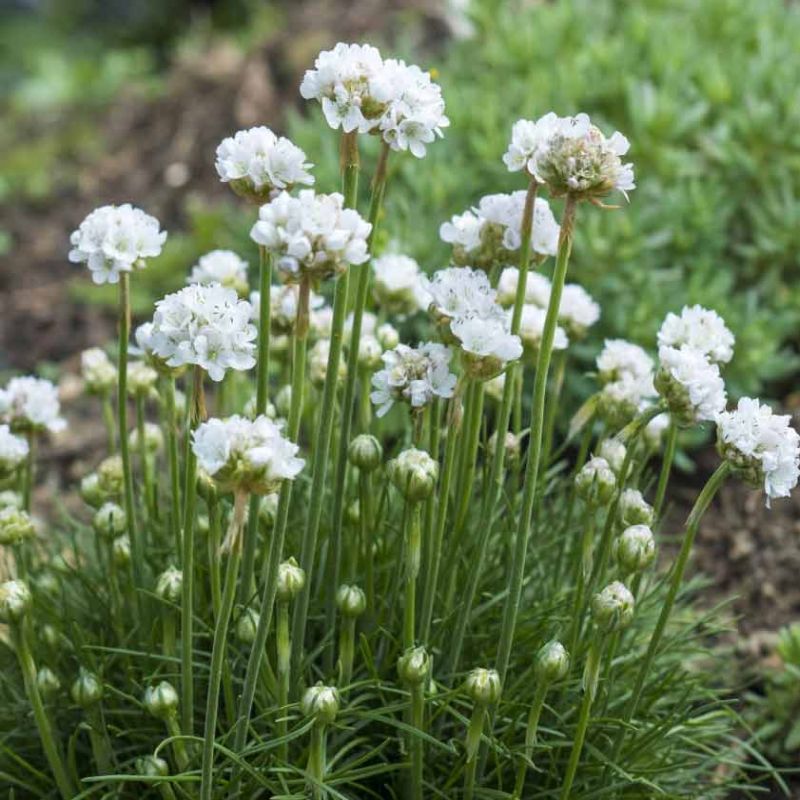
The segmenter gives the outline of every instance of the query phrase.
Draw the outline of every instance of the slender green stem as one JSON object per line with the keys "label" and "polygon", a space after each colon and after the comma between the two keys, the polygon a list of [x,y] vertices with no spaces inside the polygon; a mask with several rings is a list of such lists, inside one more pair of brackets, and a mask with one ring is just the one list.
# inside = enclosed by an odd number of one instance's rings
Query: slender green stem
{"label": "slender green stem", "polygon": [[143,486],[143,493],[145,500],[145,505],[149,514],[157,520],[157,513],[155,491],[151,467],[147,452],[147,445],[145,437],[145,396],[141,392],[136,395],[135,403],[136,413],[136,424],[138,452],[137,454],[142,472]]}
{"label": "slender green stem", "polygon": [[317,721],[312,728],[307,770],[310,778],[310,786],[312,795],[315,799],[324,797],[324,789],[319,785],[323,783],[326,770],[326,743],[327,735],[324,722]]}
{"label": "slender green stem", "polygon": [[[459,503],[456,517],[455,533],[456,545],[460,543],[470,504],[475,492],[474,482],[477,464],[477,454],[480,440],[484,394],[484,388],[482,383],[477,383],[474,387],[473,393],[470,399],[470,407],[467,417],[468,421],[465,428],[464,450],[465,462],[459,490]],[[458,552],[453,552],[454,557],[458,556]]]}
{"label": "slender green stem", "polygon": [[[256,384],[256,416],[263,415],[267,408],[270,363],[271,308],[272,256],[264,246],[259,246],[260,265],[259,282],[260,303],[259,310],[258,353]],[[255,554],[258,538],[259,511],[261,500],[259,495],[253,494],[250,499],[247,534],[245,538],[239,599],[242,604],[246,604],[255,590],[254,578]]]}
{"label": "slender green stem", "polygon": [[201,776],[200,800],[211,800],[213,789],[213,754],[223,668],[223,661],[226,652],[227,634],[236,594],[236,586],[242,552],[242,530],[244,526],[247,493],[237,491],[234,495],[234,508],[231,523],[231,546],[228,558],[220,611],[215,623],[206,707]]}
{"label": "slender green stem", "polygon": [[592,504],[587,504],[585,511],[584,522],[580,545],[580,550],[574,564],[574,590],[572,610],[570,617],[570,630],[568,638],[568,652],[572,653],[576,652],[576,644],[583,624],[584,606],[586,599],[586,591],[592,569],[592,552],[595,538],[597,509]]}
{"label": "slender green stem", "polygon": [[730,466],[727,461],[723,461],[707,482],[697,499],[689,515],[680,551],[673,566],[667,593],[662,605],[660,614],[639,669],[633,689],[622,718],[622,724],[618,732],[612,761],[619,755],[628,727],[638,708],[644,686],[657,652],[684,576],[698,528],[703,515],[730,472]]}
{"label": "slender green stem", "polygon": [[219,618],[222,599],[222,583],[220,569],[219,553],[221,542],[221,534],[222,516],[221,505],[215,492],[208,498],[209,528],[207,550],[209,569],[209,578],[214,622]]}
{"label": "slender green stem", "polygon": [[170,488],[170,525],[176,556],[179,560],[181,556],[181,531],[182,525],[180,507],[180,475],[178,455],[178,423],[176,411],[175,392],[175,378],[171,375],[164,377],[165,396],[166,431]]}
{"label": "slender green stem", "polygon": [[[423,774],[424,758],[423,741],[421,737],[410,731],[409,736],[410,770],[410,800],[423,800]],[[424,732],[424,682],[415,684],[410,687],[411,701],[411,724],[417,731]]]}
{"label": "slender green stem", "polygon": [[183,548],[182,565],[183,576],[182,585],[181,620],[181,654],[182,700],[181,704],[183,731],[188,736],[193,735],[194,706],[193,641],[194,565],[194,534],[196,495],[197,459],[192,447],[192,434],[205,415],[205,406],[203,393],[203,370],[196,366],[194,371],[190,420],[186,437],[184,504],[183,518],[184,526],[182,541]]}
{"label": "slender green stem", "polygon": [[660,517],[668,485],[671,469],[674,458],[676,447],[678,429],[674,420],[670,419],[665,450],[660,471],[654,503],[654,519],[658,520]]}
{"label": "slender green stem", "polygon": [[114,417],[110,391],[103,390],[100,397],[104,422],[106,428],[108,439],[108,448],[109,454],[113,454],[116,449],[116,423]]}
{"label": "slender green stem", "polygon": [[466,744],[466,762],[464,782],[464,800],[473,800],[478,760],[477,755],[479,750],[486,712],[485,706],[480,703],[476,703],[473,709],[468,729]]}
{"label": "slender green stem", "polygon": [[540,682],[537,686],[529,713],[526,730],[524,758],[520,762],[517,772],[513,796],[513,800],[521,800],[527,773],[528,764],[532,759],[537,737],[539,721],[548,689],[548,683]]}
{"label": "slender green stem", "polygon": [[[519,517],[515,545],[509,566],[510,577],[496,662],[501,684],[505,681],[521,598],[527,551],[541,459],[547,380],[562,293],[565,282],[572,241],[576,210],[576,199],[570,194],[567,198],[560,230],[558,250],[549,303],[541,342],[533,394],[529,449],[524,481],[522,505]],[[498,445],[503,436],[498,432]]]}
{"label": "slender green stem", "polygon": [[100,705],[99,704],[87,710],[90,743],[95,764],[98,774],[103,775],[113,774],[115,770],[113,764],[112,751]]}
{"label": "slender green stem", "polygon": [[178,720],[176,713],[166,718],[165,723],[169,736],[173,738],[172,744],[172,748],[176,764],[181,772],[185,772],[188,768],[189,764],[189,758]]}
{"label": "slender green stem", "polygon": [[421,547],[421,518],[422,506],[418,501],[408,507],[407,519],[405,569],[404,639],[404,649],[413,648],[416,638],[416,585],[420,567]]}
{"label": "slender green stem", "polygon": [[[277,703],[279,716],[277,721],[278,739],[286,736],[288,724],[286,713],[289,702],[289,694],[291,674],[291,645],[289,615],[289,603],[279,599],[277,604],[276,643],[277,685],[278,695]],[[288,761],[288,742],[282,742],[279,749],[279,756],[284,761]]]}
{"label": "slender green stem", "polygon": [[355,648],[355,639],[356,619],[350,615],[344,616],[343,614],[340,624],[339,653],[339,686],[346,687],[351,683],[353,668]]}
{"label": "slender green stem", "polygon": [[566,370],[568,351],[565,349],[557,352],[553,357],[554,363],[554,373],[550,384],[550,396],[547,407],[545,421],[542,463],[546,469],[550,462],[557,411],[559,407],[559,400],[563,386]]}
{"label": "slender green stem", "polygon": [[20,623],[11,626],[11,632],[21,669],[26,692],[30,702],[44,752],[60,793],[64,800],[69,800],[77,794],[74,788],[53,733],[50,721],[45,709],[36,681],[37,670],[29,644],[27,622],[24,618]]}
{"label": "slender green stem", "polygon": [[176,623],[175,610],[169,606],[162,609],[161,619],[162,617],[162,653],[169,658],[175,655],[176,647]]}

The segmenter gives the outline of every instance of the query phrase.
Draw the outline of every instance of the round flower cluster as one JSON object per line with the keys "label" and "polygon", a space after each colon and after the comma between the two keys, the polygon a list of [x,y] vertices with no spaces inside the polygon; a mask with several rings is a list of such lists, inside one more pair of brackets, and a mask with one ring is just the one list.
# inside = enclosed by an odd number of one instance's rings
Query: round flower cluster
{"label": "round flower cluster", "polygon": [[633,166],[620,160],[629,150],[629,141],[617,131],[608,138],[593,124],[588,116],[582,113],[572,117],[559,117],[551,112],[536,121],[519,120],[513,127],[511,141],[503,160],[511,171],[525,170],[540,183],[546,183],[554,196],[570,193],[581,199],[595,199],[606,195],[613,190],[618,190],[627,196],[627,192],[635,188]]}
{"label": "round flower cluster", "polygon": [[[550,280],[543,274],[536,272],[529,272],[526,277],[524,302],[544,308],[548,307],[552,288]],[[498,302],[505,307],[509,307],[514,304],[519,282],[519,268],[511,266],[504,269],[500,275],[497,285],[497,292]]]}
{"label": "round flower cluster", "polygon": [[240,131],[232,137],[225,138],[217,148],[215,166],[221,180],[229,183],[234,192],[255,202],[262,202],[268,199],[272,191],[287,189],[297,184],[311,185],[315,181],[308,171],[313,165],[307,162],[305,153],[285,137],[278,137],[267,127],[260,126]]}
{"label": "round flower cluster", "polygon": [[497,313],[496,293],[485,273],[468,267],[450,267],[437,271],[430,279],[424,276],[422,280],[424,288],[431,298],[430,309],[437,321],[448,323],[453,319],[471,314],[487,318]]}
{"label": "round flower cluster", "polygon": [[373,290],[375,299],[382,309],[390,314],[407,315],[426,307],[431,300],[421,284],[421,273],[419,265],[414,259],[404,255],[390,253],[375,259],[372,264],[373,272]]}
{"label": "round flower cluster", "polygon": [[28,443],[23,438],[13,434],[7,424],[0,424],[0,480],[13,473],[21,465],[28,455],[29,449]]}
{"label": "round flower cluster", "polygon": [[89,392],[99,394],[107,392],[115,385],[117,378],[117,371],[104,350],[98,347],[86,349],[81,354],[81,372],[86,388]]}
{"label": "round flower cluster", "polygon": [[658,333],[658,346],[678,348],[686,346],[698,351],[708,358],[713,363],[721,364],[728,363],[733,356],[734,335],[727,327],[723,319],[714,311],[697,305],[684,307],[680,315],[668,313]]}
{"label": "round flower cluster", "polygon": [[383,60],[378,50],[368,45],[338,43],[332,50],[324,51],[318,55],[313,69],[307,70],[300,87],[300,93],[306,99],[319,100],[327,123],[334,129],[341,128],[344,132],[376,133],[394,150],[408,150],[418,157],[425,156],[426,145],[434,141],[450,123],[444,113],[444,103],[439,86],[431,81],[429,74],[416,66],[392,59]]}
{"label": "round flower cluster", "polygon": [[187,280],[187,284],[194,284],[209,285],[215,283],[234,290],[241,296],[246,295],[248,288],[248,263],[230,250],[216,249],[202,256],[192,270]]}
{"label": "round flower cluster", "polygon": [[437,397],[452,398],[457,379],[449,367],[452,355],[450,349],[441,344],[429,342],[414,348],[401,344],[384,353],[382,357],[385,367],[373,375],[372,380],[373,391],[370,396],[373,403],[378,407],[376,413],[378,417],[384,416],[395,402],[407,402],[414,409],[421,409]]}
{"label": "round flower cluster", "polygon": [[605,340],[603,349],[596,359],[599,381],[603,385],[598,397],[597,411],[613,427],[618,428],[623,426],[633,418],[650,400],[656,393],[653,383],[653,360],[643,348],[626,340]]}
{"label": "round flower cluster", "polygon": [[[472,265],[488,272],[495,266],[509,263],[515,259],[513,253],[520,248],[522,236],[521,230],[526,197],[525,190],[507,194],[494,194],[483,197],[477,206],[461,215],[456,215],[440,226],[440,238],[453,246],[453,262],[461,266]],[[539,260],[556,253],[560,229],[546,200],[537,197],[535,204],[531,243],[531,248]]]}
{"label": "round flower cluster", "polygon": [[254,367],[256,328],[250,322],[252,311],[250,304],[238,298],[236,292],[216,284],[204,286],[194,284],[169,295],[157,302],[148,345],[154,355],[162,359],[170,368],[193,364],[202,367],[214,381],[221,381],[228,369],[245,370]]}
{"label": "round flower cluster", "polygon": [[800,437],[795,429],[790,426],[790,415],[775,415],[769,406],[760,404],[756,399],[742,398],[734,411],[724,411],[716,415],[718,447],[721,456],[729,462],[737,473],[754,486],[763,486],[769,504],[770,498],[787,497],[797,484],[800,473]]}
{"label": "round flower cluster", "polygon": [[[278,286],[273,284],[270,288],[270,318],[271,330],[278,335],[287,335],[294,331],[297,320],[299,294],[300,290],[298,284],[287,284]],[[252,291],[249,298],[252,309],[252,320],[256,324],[260,316],[260,291]],[[324,297],[310,291],[309,296],[309,311],[315,311],[321,308],[325,302]]]}
{"label": "round flower cluster", "polygon": [[503,371],[508,363],[519,359],[524,351],[520,337],[510,332],[510,319],[496,314],[484,317],[472,313],[453,319],[450,325],[451,334],[458,340],[467,374],[475,380],[485,381],[495,377]]}
{"label": "round flower cluster", "polygon": [[54,433],[61,431],[67,426],[65,420],[59,416],[60,408],[57,389],[50,381],[29,376],[12,378],[4,389],[0,389],[0,421],[8,424],[13,431],[34,432],[48,431]]}
{"label": "round flower cluster", "polygon": [[426,451],[414,448],[410,448],[401,452],[398,456],[387,464],[387,474],[391,481],[410,503],[420,502],[430,496],[438,480],[439,468],[438,462],[429,455]]}
{"label": "round flower cluster", "polygon": [[117,283],[121,272],[128,272],[145,266],[145,260],[159,255],[168,234],[161,231],[158,220],[143,211],[128,204],[118,206],[108,205],[99,208],[89,214],[70,237],[71,249],[67,258],[74,263],[86,263],[96,284]]}
{"label": "round flower cluster", "polygon": [[[520,336],[526,348],[535,356],[538,352],[544,330],[547,313],[546,309],[534,305],[526,304],[522,309],[520,320]],[[565,331],[561,326],[557,326],[554,334],[553,347],[556,351],[568,348],[569,340]],[[512,312],[508,311],[510,321]]]}
{"label": "round flower cluster", "polygon": [[213,418],[201,424],[193,434],[192,448],[198,460],[198,465],[207,473],[225,490],[240,490],[260,494],[269,494],[278,490],[284,480],[295,478],[304,466],[304,460],[295,456],[300,448],[282,436],[280,429],[274,422],[265,416],[260,416],[253,420],[235,415],[225,419]]}
{"label": "round flower cluster", "polygon": [[367,239],[372,226],[363,220],[356,210],[344,208],[342,194],[317,194],[312,190],[302,190],[296,198],[283,191],[273,200],[259,208],[259,219],[251,229],[251,238],[274,254],[276,267],[287,282],[299,282],[305,278],[314,282],[344,272],[350,264],[361,264],[368,259]]}
{"label": "round flower cluster", "polygon": [[717,414],[725,410],[726,400],[725,386],[717,364],[710,362],[702,352],[685,345],[679,348],[664,346],[659,348],[659,367],[655,380],[655,385],[660,395],[665,399],[674,418],[678,423],[688,425],[698,422],[715,420]]}

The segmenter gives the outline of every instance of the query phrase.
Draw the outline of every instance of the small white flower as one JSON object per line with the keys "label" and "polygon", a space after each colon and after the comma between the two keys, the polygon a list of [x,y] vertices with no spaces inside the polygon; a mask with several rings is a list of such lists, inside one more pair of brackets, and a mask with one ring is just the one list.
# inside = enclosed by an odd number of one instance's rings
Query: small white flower
{"label": "small white flower", "polygon": [[190,284],[208,285],[215,283],[234,290],[240,295],[245,295],[248,288],[248,263],[232,251],[217,249],[202,256],[192,270],[186,282]]}
{"label": "small white flower", "polygon": [[13,434],[7,424],[0,424],[0,479],[4,478],[12,474],[24,461],[28,457],[29,447],[27,441],[23,438]]}
{"label": "small white flower", "polygon": [[594,325],[600,318],[600,307],[583,287],[577,284],[567,284],[563,288],[558,316],[558,320],[564,327],[571,338],[583,338],[590,327]]}
{"label": "small white flower", "polygon": [[407,315],[427,307],[430,302],[430,297],[422,285],[422,275],[418,263],[408,256],[396,254],[386,254],[373,261],[372,265],[374,281],[373,290],[377,302],[383,310],[390,314]]}
{"label": "small white flower", "polygon": [[315,181],[308,171],[313,165],[307,162],[305,153],[285,137],[277,137],[268,127],[260,126],[237,132],[234,136],[224,139],[217,148],[215,166],[221,180],[229,183],[236,193],[254,200],[267,200],[271,191],[287,189],[297,184],[311,185]]}
{"label": "small white flower", "polygon": [[202,367],[214,381],[221,381],[228,369],[245,370],[254,367],[256,330],[250,321],[252,310],[249,303],[239,299],[235,291],[215,284],[204,286],[194,284],[169,295],[157,302],[149,344],[153,353],[172,367],[195,365]]}
{"label": "small white flower", "polygon": [[648,448],[652,450],[656,450],[660,448],[663,436],[670,423],[670,416],[666,413],[662,413],[653,418],[646,426],[643,432],[643,438]]}
{"label": "small white flower", "polygon": [[91,272],[93,281],[98,284],[119,282],[119,272],[129,272],[137,268],[144,268],[145,260],[159,255],[167,235],[159,229],[159,220],[128,204],[118,206],[109,205],[98,208],[87,216],[76,231],[71,234],[70,241],[72,248],[69,253],[69,260],[74,263],[85,263]]}
{"label": "small white flower", "polygon": [[605,340],[603,349],[596,359],[599,381],[604,384],[616,381],[627,375],[639,379],[652,379],[654,364],[652,359],[642,347],[624,340]]}
{"label": "small white flower", "polygon": [[521,357],[523,349],[520,337],[510,333],[510,321],[502,316],[483,318],[471,314],[454,319],[450,324],[451,333],[459,342],[467,372],[473,378],[481,381],[490,379],[504,370],[508,363]]}
{"label": "small white flower", "polygon": [[[522,309],[519,334],[524,345],[533,351],[538,351],[544,331],[547,312],[544,308],[525,304]],[[563,328],[557,325],[555,331],[553,346],[553,350],[562,350],[568,348],[569,340]]]}
{"label": "small white flower", "polygon": [[496,294],[484,272],[465,267],[450,267],[436,272],[430,280],[423,276],[423,286],[431,298],[431,309],[436,316],[447,320],[468,315],[474,315],[486,318],[497,314]]}
{"label": "small white flower", "polygon": [[[287,284],[279,286],[274,285],[270,287],[270,299],[271,311],[270,321],[273,332],[279,335],[289,334],[294,331],[297,318],[297,312],[300,288],[297,284]],[[257,324],[260,316],[260,291],[254,291],[250,293],[249,299],[252,309],[252,321]],[[324,305],[324,297],[310,291],[309,300],[309,310],[314,313]]]}
{"label": "small white flower", "polygon": [[445,222],[440,225],[439,234],[442,241],[451,244],[455,248],[460,247],[466,253],[472,252],[480,246],[481,232],[484,223],[473,211],[467,211],[462,214],[452,216],[450,222]]}
{"label": "small white flower", "polygon": [[734,336],[722,319],[715,311],[697,305],[684,307],[680,315],[668,313],[658,333],[658,345],[679,348],[686,345],[700,352],[713,362],[720,364],[728,363],[733,356]]}
{"label": "small white flower", "polygon": [[769,506],[770,499],[788,496],[797,484],[800,473],[800,436],[790,424],[791,416],[774,414],[769,406],[760,403],[757,399],[741,398],[735,410],[722,412],[716,415],[718,448],[721,456],[729,462],[738,474],[755,486],[763,486]]}
{"label": "small white flower", "polygon": [[98,347],[86,349],[81,354],[81,374],[88,391],[92,393],[101,393],[109,391],[115,384],[117,379],[117,371],[104,350]]}
{"label": "small white flower", "polygon": [[640,378],[628,372],[621,372],[619,378],[604,384],[598,395],[597,411],[600,416],[613,429],[618,430],[633,419],[656,393],[651,373]]}
{"label": "small white flower", "polygon": [[435,397],[452,398],[457,379],[449,367],[452,354],[449,348],[437,343],[429,342],[414,348],[401,344],[383,354],[385,368],[373,374],[371,400],[377,407],[377,416],[382,417],[389,411],[394,402],[406,402],[414,409],[419,409],[430,403]]}
{"label": "small white flower", "polygon": [[[550,280],[540,273],[529,271],[526,277],[524,302],[544,308],[548,307],[552,286]],[[498,281],[497,290],[498,302],[505,307],[509,307],[514,304],[519,280],[519,271],[517,267],[507,267],[502,272]]]}
{"label": "small white flower", "polygon": [[287,282],[300,282],[304,277],[316,281],[344,272],[350,264],[360,264],[368,259],[367,239],[372,227],[353,209],[344,208],[342,194],[317,194],[312,190],[302,190],[295,198],[284,191],[259,209],[259,219],[251,230],[251,238],[273,254],[276,266]]}
{"label": "small white flower", "polygon": [[697,422],[714,420],[719,412],[724,410],[726,402],[725,386],[717,364],[711,363],[703,354],[692,348],[685,346],[677,348],[663,346],[659,348],[660,365],[655,380],[655,385],[662,397],[667,401],[670,411],[680,423],[688,425]]}
{"label": "small white flower", "polygon": [[511,173],[525,169],[530,175],[538,178],[536,167],[536,159],[544,144],[553,131],[553,126],[555,115],[550,113],[536,121],[521,119],[514,123],[508,148],[503,157],[503,161]]}
{"label": "small white flower", "polygon": [[50,381],[30,376],[11,378],[5,389],[0,390],[0,421],[8,424],[13,431],[48,431],[56,434],[67,426],[65,420],[59,416],[60,408],[57,389]]}
{"label": "small white flower", "polygon": [[606,438],[601,443],[598,449],[598,456],[608,462],[615,475],[619,475],[626,456],[626,447],[619,439],[613,438]]}

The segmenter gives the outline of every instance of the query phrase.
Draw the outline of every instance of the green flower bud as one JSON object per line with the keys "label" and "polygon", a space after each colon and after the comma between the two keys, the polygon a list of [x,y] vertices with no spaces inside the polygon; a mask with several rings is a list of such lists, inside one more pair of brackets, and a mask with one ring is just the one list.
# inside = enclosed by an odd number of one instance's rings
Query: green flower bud
{"label": "green flower bud", "polygon": [[97,703],[102,699],[104,692],[104,688],[99,678],[93,673],[81,667],[79,671],[79,675],[71,687],[71,696],[74,702],[83,708],[87,708]]}
{"label": "green flower bud", "polygon": [[9,505],[0,509],[0,545],[13,545],[33,537],[35,533],[35,526],[28,512]]}
{"label": "green flower bud", "polygon": [[251,645],[255,641],[258,625],[261,617],[255,609],[248,607],[242,612],[237,621],[235,631],[237,640],[244,644]]}
{"label": "green flower bud", "polygon": [[[509,466],[519,465],[521,456],[521,439],[511,431],[507,431],[505,435],[505,463]],[[495,431],[490,438],[487,447],[488,457],[493,458],[496,451],[497,443],[497,431]]]}
{"label": "green flower bud", "polygon": [[102,490],[98,473],[94,472],[85,476],[81,481],[79,492],[82,499],[90,506],[95,508],[99,508],[108,495]]}
{"label": "green flower bud", "polygon": [[122,461],[121,456],[115,455],[103,460],[98,467],[97,471],[98,481],[98,490],[105,496],[120,496],[123,490],[124,476]]}
{"label": "green flower bud", "polygon": [[177,712],[179,700],[177,692],[173,686],[167,681],[162,681],[158,684],[147,688],[144,693],[143,702],[146,709],[153,716],[160,719],[167,719],[174,716]]}
{"label": "green flower bud", "polygon": [[396,328],[389,323],[383,323],[377,327],[374,335],[384,350],[391,350],[397,347],[400,342],[400,335]]}
{"label": "green flower bud", "polygon": [[389,477],[399,491],[403,494],[407,501],[412,503],[424,500],[434,491],[438,477],[439,465],[426,451],[411,448],[400,453],[398,457],[388,463],[387,468]]}
{"label": "green flower bud", "polygon": [[204,514],[198,514],[195,524],[195,529],[199,534],[203,535],[207,535],[210,529],[210,521],[208,516]]}
{"label": "green flower bud", "polygon": [[[157,424],[149,422],[144,422],[144,443],[146,454],[153,455],[159,453],[164,448],[164,437],[161,428]],[[138,453],[139,443],[138,427],[134,427],[129,434],[129,447]]]}
{"label": "green flower bud", "polygon": [[273,528],[276,520],[279,500],[279,493],[271,493],[261,497],[261,501],[259,507],[259,521],[262,528],[268,531]]}
{"label": "green flower bud", "polygon": [[355,585],[341,585],[337,591],[336,600],[339,611],[344,617],[356,618],[360,617],[366,609],[367,600],[365,594],[361,588]]}
{"label": "green flower bud", "polygon": [[153,755],[149,755],[136,759],[136,769],[138,774],[150,777],[165,777],[169,775],[169,767],[167,761],[159,757]]}
{"label": "green flower bud", "polygon": [[652,525],[654,518],[654,512],[652,506],[646,502],[640,491],[633,489],[626,489],[620,494],[619,507],[619,519],[623,526],[644,525]]}
{"label": "green flower bud", "polygon": [[275,407],[279,415],[284,418],[288,418],[290,416],[292,395],[291,386],[287,384],[279,390],[275,398]]}
{"label": "green flower bud", "polygon": [[62,643],[63,637],[53,625],[46,624],[41,627],[40,634],[40,638],[46,645],[52,649],[54,649]]}
{"label": "green flower bud", "polygon": [[20,621],[32,606],[32,596],[27,584],[20,580],[12,580],[0,584],[0,622],[13,623]]}
{"label": "green flower bud", "polygon": [[423,646],[418,646],[407,649],[398,659],[398,675],[403,682],[411,686],[419,685],[425,682],[429,674],[431,665],[429,656],[426,650]]}
{"label": "green flower bud", "polygon": [[112,556],[116,567],[123,568],[127,567],[131,561],[131,545],[129,537],[126,534],[115,539],[112,545]]}
{"label": "green flower bud", "polygon": [[48,570],[44,570],[35,579],[36,590],[44,594],[47,594],[52,596],[58,594],[60,587],[60,583],[54,574]]}
{"label": "green flower bud", "polygon": [[327,686],[319,682],[315,685],[307,689],[301,701],[301,711],[307,717],[313,717],[316,721],[328,724],[334,721],[339,710],[340,704],[340,698],[338,690],[333,686]]}
{"label": "green flower bud", "polygon": [[127,385],[128,393],[132,396],[143,395],[145,396],[153,392],[158,379],[158,374],[155,369],[143,362],[138,361],[128,363],[127,370]]}
{"label": "green flower bud", "polygon": [[118,504],[111,502],[105,502],[95,514],[92,522],[94,530],[99,536],[110,539],[113,539],[125,532],[127,528],[127,517],[125,512]]}
{"label": "green flower bud", "polygon": [[619,564],[625,573],[634,573],[641,572],[652,564],[655,558],[656,550],[654,537],[650,528],[642,523],[626,528],[616,541],[616,557]]}
{"label": "green flower bud", "polygon": [[535,673],[538,680],[544,683],[549,684],[563,679],[569,671],[570,661],[569,655],[562,643],[556,640],[552,640],[541,647],[536,656]]}
{"label": "green flower bud", "polygon": [[610,632],[625,627],[631,622],[634,612],[634,598],[625,585],[619,581],[615,581],[607,586],[599,593],[594,596],[591,606],[593,619],[601,631]]}
{"label": "green flower bud", "polygon": [[613,438],[602,440],[598,450],[598,456],[606,461],[616,476],[620,475],[619,474],[626,456],[626,447],[619,439]]}
{"label": "green flower bud", "polygon": [[351,441],[348,448],[348,457],[352,465],[365,472],[370,472],[376,469],[382,464],[383,456],[383,449],[378,439],[374,436],[367,434],[360,434]]}
{"label": "green flower bud", "polygon": [[495,669],[475,668],[468,675],[463,688],[467,694],[475,703],[483,705],[495,704],[499,701],[501,693],[501,683],[499,674]]}
{"label": "green flower bud", "polygon": [[182,571],[172,566],[159,575],[157,579],[155,592],[158,597],[171,603],[178,603],[181,599],[183,576]]}
{"label": "green flower bud", "polygon": [[610,501],[616,488],[616,479],[613,471],[605,459],[598,457],[593,457],[580,469],[575,478],[576,494],[587,503],[595,505],[602,505]]}
{"label": "green flower bud", "polygon": [[346,519],[349,524],[356,527],[360,522],[360,504],[358,499],[354,499],[351,503],[348,504],[345,510]]}
{"label": "green flower bud", "polygon": [[294,598],[304,587],[306,578],[305,571],[299,566],[294,558],[290,557],[289,559],[281,563],[278,569],[277,596],[280,601],[284,602],[288,602]]}
{"label": "green flower bud", "polygon": [[59,679],[55,673],[47,666],[43,666],[37,671],[36,681],[39,692],[45,697],[56,694],[61,689],[61,684]]}
{"label": "green flower bud", "polygon": [[207,501],[212,500],[217,496],[217,485],[211,476],[203,468],[197,467],[197,479],[196,486],[198,495]]}

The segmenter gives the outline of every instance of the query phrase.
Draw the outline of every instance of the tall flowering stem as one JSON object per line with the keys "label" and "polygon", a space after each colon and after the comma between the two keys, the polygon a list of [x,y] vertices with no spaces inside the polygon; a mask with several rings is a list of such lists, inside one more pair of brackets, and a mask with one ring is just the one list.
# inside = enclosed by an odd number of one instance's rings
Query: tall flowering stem
{"label": "tall flowering stem", "polygon": [[[260,270],[259,277],[259,323],[256,386],[256,401],[255,416],[263,415],[267,408],[270,360],[271,297],[272,269],[272,256],[263,245],[259,245]],[[253,580],[260,502],[260,495],[254,493],[250,499],[247,534],[245,538],[240,589],[240,601],[245,604],[254,590]]]}
{"label": "tall flowering stem", "polygon": [[684,576],[685,570],[690,556],[701,519],[717,492],[731,472],[731,467],[729,461],[723,461],[707,482],[697,499],[687,519],[686,528],[680,550],[672,569],[667,594],[663,602],[658,620],[651,636],[646,653],[641,663],[631,695],[622,717],[622,725],[618,732],[614,750],[614,759],[619,755],[630,722],[637,711],[644,685],[657,652]]}
{"label": "tall flowering stem", "polygon": [[658,480],[656,493],[653,506],[655,519],[659,518],[663,507],[676,448],[678,428],[674,420],[670,419],[665,449],[662,461],[662,465]]}
{"label": "tall flowering stem", "polygon": [[178,453],[178,422],[176,410],[175,385],[175,376],[169,375],[164,378],[165,394],[165,420],[170,488],[170,526],[174,542],[176,557],[181,557],[181,529],[182,525],[180,503],[180,475]]}
{"label": "tall flowering stem", "polygon": [[406,572],[405,579],[404,632],[403,642],[405,649],[414,646],[416,627],[416,584],[420,566],[421,552],[421,521],[422,507],[419,502],[414,502],[407,510],[406,516],[407,522],[405,568]]}
{"label": "tall flowering stem", "polygon": [[[560,228],[558,251],[546,319],[540,347],[533,394],[530,443],[523,487],[522,506],[519,517],[515,546],[511,557],[509,589],[504,608],[503,620],[496,662],[501,681],[505,681],[519,608],[525,571],[525,564],[542,453],[543,433],[548,374],[562,293],[565,282],[571,249],[577,204],[577,200],[572,194],[568,194]],[[498,433],[498,446],[503,437]]]}
{"label": "tall flowering stem", "polygon": [[[329,629],[333,624],[335,613],[335,595],[340,576],[345,487],[347,471],[347,456],[356,404],[356,384],[359,371],[358,360],[363,318],[368,295],[371,264],[367,261],[357,267],[357,273],[351,332],[340,426],[340,433],[335,463],[335,473],[333,495],[333,516],[331,540],[332,579],[329,584],[326,608],[326,619]],[[372,225],[367,242],[371,252],[386,187],[389,146],[384,143],[381,148],[378,162],[373,180],[368,222]]]}
{"label": "tall flowering stem", "polygon": [[[309,501],[309,511],[301,549],[301,565],[308,577],[306,585],[299,595],[294,608],[292,639],[292,673],[297,675],[304,642],[304,633],[308,612],[320,522],[335,408],[339,364],[343,347],[344,327],[349,296],[349,269],[337,277],[334,295],[329,354],[318,425],[314,439],[316,446],[313,454],[311,495]],[[356,208],[359,168],[359,157],[357,133],[347,133],[342,135],[342,167],[344,207]],[[343,447],[348,447],[345,440]]]}

